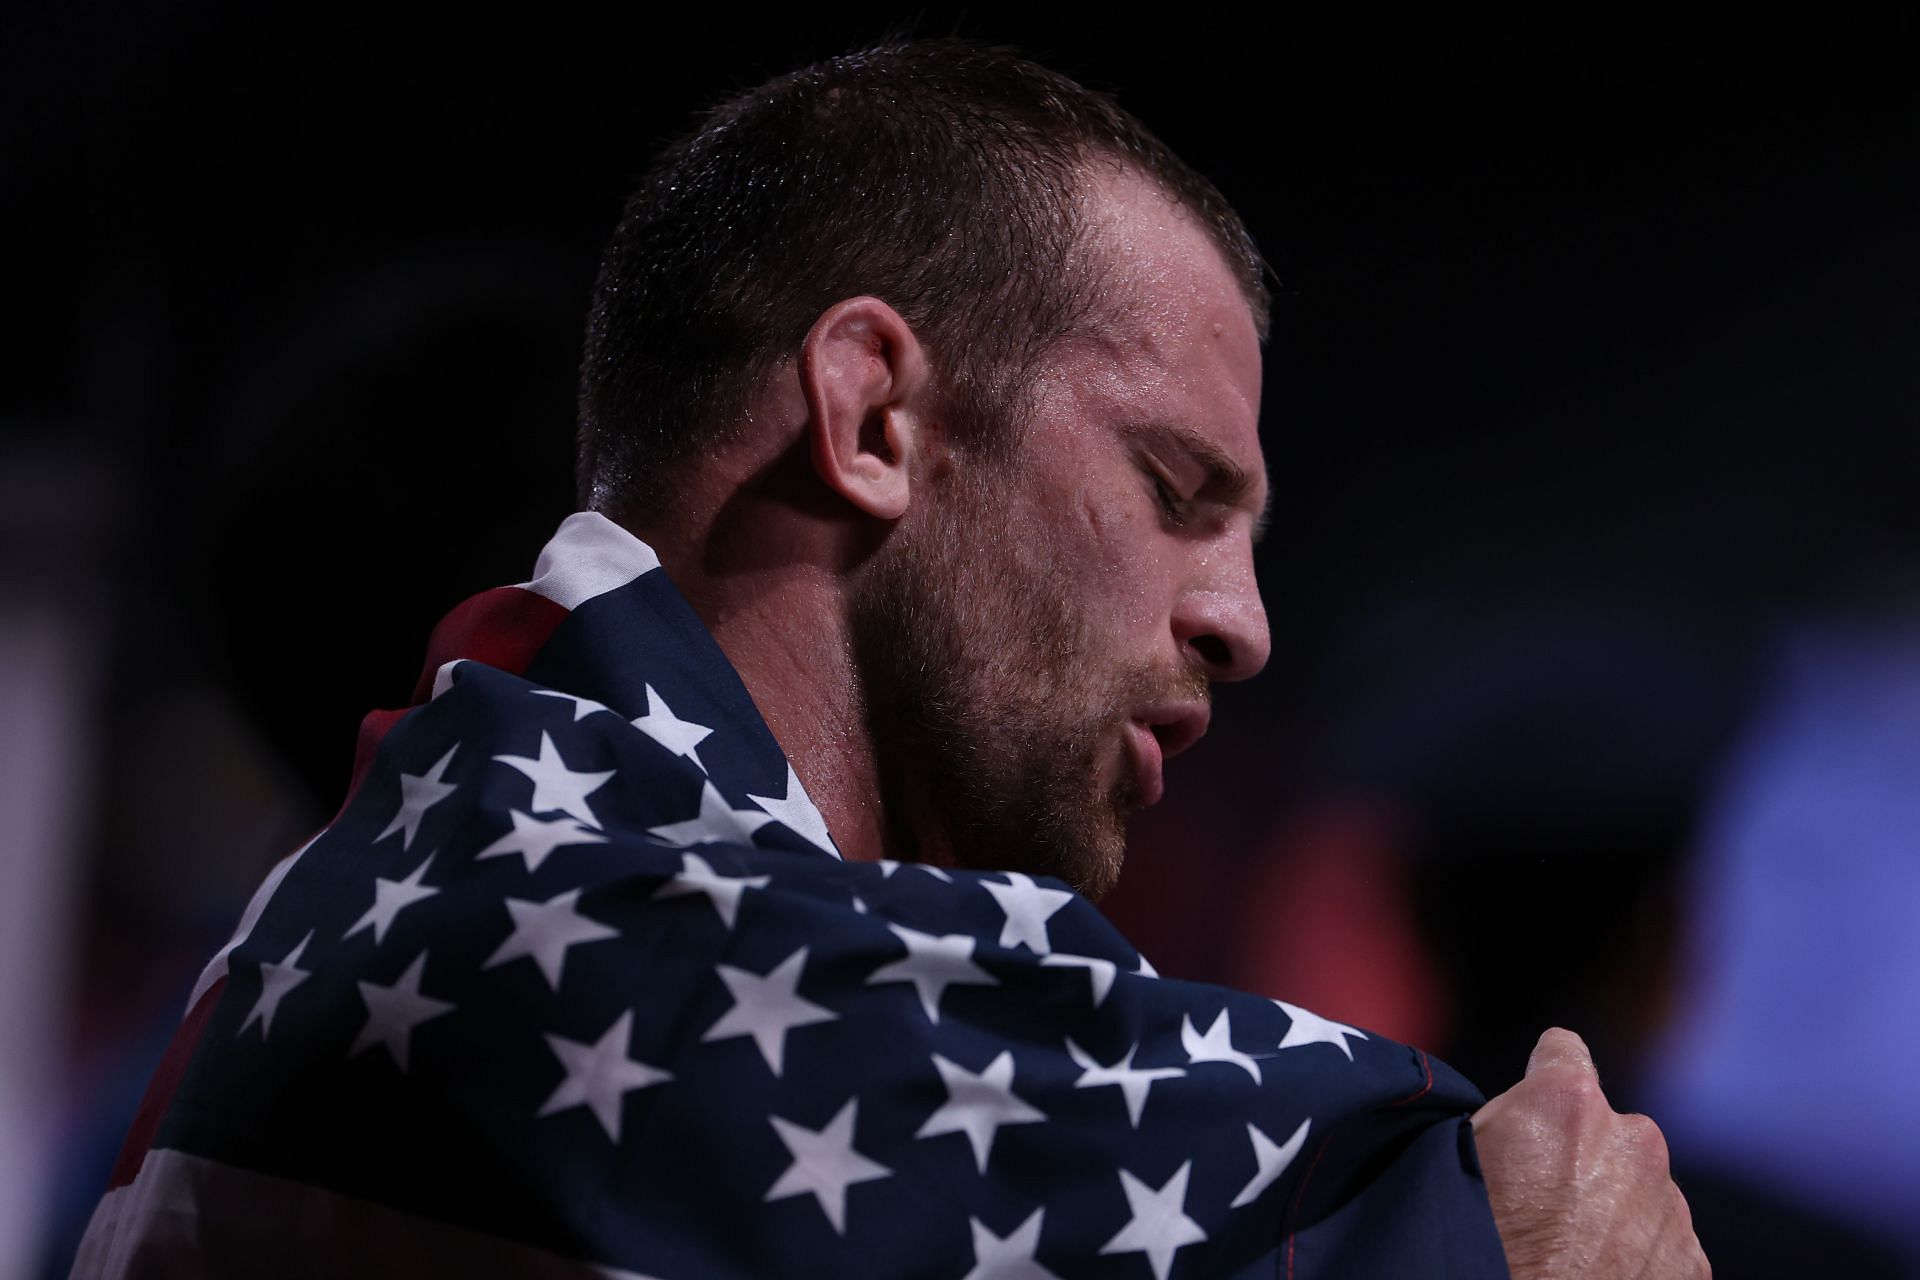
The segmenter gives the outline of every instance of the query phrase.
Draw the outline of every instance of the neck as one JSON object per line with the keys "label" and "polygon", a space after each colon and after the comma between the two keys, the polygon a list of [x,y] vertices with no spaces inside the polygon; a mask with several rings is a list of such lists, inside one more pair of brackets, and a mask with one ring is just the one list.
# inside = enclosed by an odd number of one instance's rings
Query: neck
{"label": "neck", "polygon": [[878,785],[875,752],[849,638],[844,577],[836,571],[838,536],[814,517],[729,476],[698,478],[677,508],[673,525],[632,526],[655,549],[667,573],[728,657],[847,859],[872,860],[886,856],[887,818]]}

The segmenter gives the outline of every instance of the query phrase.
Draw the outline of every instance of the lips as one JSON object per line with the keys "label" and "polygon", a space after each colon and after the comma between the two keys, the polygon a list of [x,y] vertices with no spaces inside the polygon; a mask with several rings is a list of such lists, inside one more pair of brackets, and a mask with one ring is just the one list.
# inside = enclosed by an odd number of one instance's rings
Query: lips
{"label": "lips", "polygon": [[1128,721],[1125,732],[1134,773],[1135,796],[1141,807],[1150,806],[1158,802],[1164,793],[1164,783],[1162,775],[1163,753],[1161,746],[1151,729],[1137,721]]}
{"label": "lips", "polygon": [[1134,771],[1136,796],[1142,807],[1156,804],[1164,794],[1163,766],[1165,761],[1190,747],[1205,734],[1211,712],[1205,703],[1166,703],[1151,708],[1131,718],[1126,725],[1125,734]]}

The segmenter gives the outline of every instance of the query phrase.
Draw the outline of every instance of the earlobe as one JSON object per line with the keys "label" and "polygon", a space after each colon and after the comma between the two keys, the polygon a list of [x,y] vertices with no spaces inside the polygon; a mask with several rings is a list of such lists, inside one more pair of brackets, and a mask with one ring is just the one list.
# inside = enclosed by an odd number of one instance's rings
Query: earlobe
{"label": "earlobe", "polygon": [[845,299],[822,314],[804,339],[799,366],[801,389],[807,405],[809,443],[814,470],[829,488],[866,515],[891,522],[904,515],[913,497],[913,482],[925,443],[928,372],[925,354],[912,330],[893,308],[875,297]]}

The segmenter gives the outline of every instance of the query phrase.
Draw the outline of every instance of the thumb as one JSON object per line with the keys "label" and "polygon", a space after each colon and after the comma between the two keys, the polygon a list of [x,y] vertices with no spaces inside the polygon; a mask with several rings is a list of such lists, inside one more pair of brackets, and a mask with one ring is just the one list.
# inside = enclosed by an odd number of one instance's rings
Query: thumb
{"label": "thumb", "polygon": [[1526,1074],[1530,1076],[1543,1069],[1555,1066],[1570,1066],[1597,1076],[1591,1053],[1582,1039],[1570,1030],[1551,1027],[1543,1033],[1529,1057]]}

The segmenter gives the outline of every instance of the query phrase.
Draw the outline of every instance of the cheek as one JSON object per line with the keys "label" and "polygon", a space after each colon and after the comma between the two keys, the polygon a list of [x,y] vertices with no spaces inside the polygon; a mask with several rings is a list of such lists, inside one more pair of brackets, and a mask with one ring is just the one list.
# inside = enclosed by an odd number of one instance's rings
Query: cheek
{"label": "cheek", "polygon": [[1092,618],[1103,631],[1130,633],[1153,627],[1157,620],[1158,587],[1165,575],[1165,566],[1156,558],[1155,547],[1163,535],[1137,495],[1110,493],[1090,482],[1082,485],[1065,509],[1076,514],[1070,528],[1063,531],[1063,563],[1070,565],[1074,583]]}

